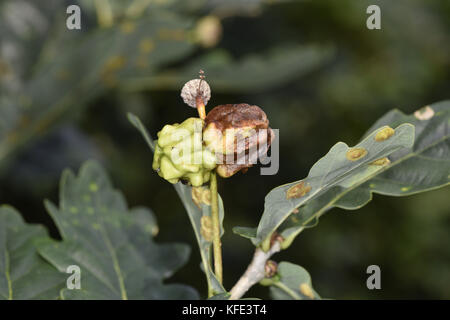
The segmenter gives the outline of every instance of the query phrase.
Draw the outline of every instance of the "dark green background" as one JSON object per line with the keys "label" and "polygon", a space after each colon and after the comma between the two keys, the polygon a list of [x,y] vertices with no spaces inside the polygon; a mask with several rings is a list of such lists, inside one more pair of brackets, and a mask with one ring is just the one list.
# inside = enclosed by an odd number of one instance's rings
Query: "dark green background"
{"label": "dark green background", "polygon": [[[223,49],[236,60],[249,55],[259,56],[270,50],[288,50],[290,45],[319,45],[330,50],[329,57],[304,75],[291,74],[282,79],[273,79],[268,86],[241,91],[223,89],[216,93],[213,78],[208,78],[213,91],[207,110],[218,104],[242,102],[259,105],[268,115],[272,128],[280,128],[280,170],[276,176],[260,176],[258,167],[219,182],[219,189],[225,204],[225,233],[223,240],[225,287],[230,288],[246,268],[253,252],[252,243],[230,232],[233,226],[256,226],[263,209],[265,195],[276,186],[306,177],[309,169],[337,140],[355,145],[368,127],[390,109],[396,108],[408,114],[427,104],[450,98],[450,0],[420,1],[248,1],[256,7],[240,11],[238,1],[218,1],[220,10],[208,1],[194,0],[191,8],[187,5],[175,9],[193,21],[208,14],[221,16],[223,31],[221,39],[214,48],[201,48],[171,64],[160,66],[158,72],[167,68],[178,70],[209,50]],[[62,169],[68,166],[77,170],[83,160],[90,158],[100,159],[110,173],[116,187],[123,190],[131,206],[142,205],[150,207],[158,218],[160,230],[157,241],[179,241],[192,244],[192,255],[188,264],[170,280],[190,284],[205,294],[206,286],[199,264],[200,259],[188,218],[171,185],[151,170],[152,155],[141,136],[126,119],[126,112],[131,111],[139,114],[153,136],[167,123],[179,122],[197,112],[182,103],[178,89],[163,85],[157,89],[144,89],[131,93],[114,88],[90,100],[83,112],[78,112],[76,100],[67,116],[60,119],[54,129],[24,144],[2,164],[0,179],[0,202],[12,204],[23,213],[27,221],[47,224],[54,237],[58,236],[42,204],[43,197],[57,202],[58,179]],[[273,257],[277,261],[289,261],[303,266],[310,272],[315,289],[323,297],[346,299],[436,298],[450,299],[450,188],[446,188],[406,198],[390,198],[375,194],[373,201],[357,212],[334,209],[323,217],[317,227],[305,231],[288,250]],[[380,265],[382,274],[382,289],[370,291],[366,287],[366,267],[372,264]],[[367,30],[365,9],[370,3],[381,6],[381,30]],[[268,297],[267,288],[254,287],[249,296]],[[83,18],[88,25],[86,33],[95,27],[95,19],[87,13]],[[269,78],[272,64],[263,65]],[[236,73],[236,82],[243,75]],[[61,54],[70,49],[62,47]]]}

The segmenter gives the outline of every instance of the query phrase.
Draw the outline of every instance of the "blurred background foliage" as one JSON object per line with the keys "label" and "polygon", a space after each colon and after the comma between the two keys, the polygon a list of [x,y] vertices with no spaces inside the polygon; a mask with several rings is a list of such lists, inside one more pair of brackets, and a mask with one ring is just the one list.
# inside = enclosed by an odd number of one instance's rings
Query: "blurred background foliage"
{"label": "blurred background foliage", "polygon": [[[171,185],[158,177],[151,169],[152,154],[139,134],[126,119],[126,111],[138,114],[154,136],[164,124],[178,122],[197,113],[183,104],[178,92],[185,81],[196,77],[199,69],[205,70],[213,95],[207,109],[219,104],[244,102],[258,105],[265,110],[273,128],[280,128],[280,170],[276,176],[260,176],[258,167],[218,183],[226,208],[224,251],[225,287],[230,288],[245,269],[253,252],[253,245],[230,231],[234,225],[255,226],[263,210],[264,196],[274,187],[306,176],[310,168],[337,140],[353,145],[382,114],[395,107],[409,114],[426,104],[450,98],[450,4],[448,0],[349,1],[225,0],[70,0],[2,0],[0,4],[0,203],[10,203],[24,214],[27,221],[46,224],[54,238],[58,235],[42,204],[43,197],[56,201],[59,177],[65,166],[77,170],[82,161],[91,158],[100,160],[111,174],[116,187],[122,189],[131,204],[151,207],[159,219],[159,241],[187,241],[193,248],[189,263],[171,280],[192,285],[205,294],[206,284],[199,268],[200,259],[188,218]],[[303,266],[310,272],[315,289],[325,298],[450,298],[450,208],[448,188],[405,198],[389,198],[376,195],[370,204],[356,212],[346,212],[336,209],[322,218],[318,226],[303,233],[289,249],[274,257],[276,261],[286,260]],[[366,287],[366,267],[372,264],[380,265],[382,272],[382,290],[369,291]],[[71,4],[80,4],[82,29],[69,31],[66,27],[66,7]],[[368,30],[366,9],[372,3],[381,7],[382,30]],[[268,298],[267,288],[255,287],[248,294]]]}

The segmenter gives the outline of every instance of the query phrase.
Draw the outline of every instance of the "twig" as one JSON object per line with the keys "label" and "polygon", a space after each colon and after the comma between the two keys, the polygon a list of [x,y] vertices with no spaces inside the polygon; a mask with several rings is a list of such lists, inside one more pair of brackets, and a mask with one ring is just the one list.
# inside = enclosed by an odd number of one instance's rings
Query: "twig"
{"label": "twig", "polygon": [[220,225],[218,203],[217,178],[216,174],[213,170],[211,173],[210,189],[211,193],[211,213],[213,228],[213,248],[214,262],[215,274],[218,280],[222,285],[223,277],[222,257],[221,248],[220,229]]}
{"label": "twig", "polygon": [[281,250],[281,246],[279,241],[274,241],[270,249],[266,252],[259,248],[256,249],[252,261],[245,272],[235,285],[230,292],[231,295],[229,299],[234,300],[241,298],[252,286],[264,279],[265,275],[265,267],[266,263],[270,258],[274,254]]}

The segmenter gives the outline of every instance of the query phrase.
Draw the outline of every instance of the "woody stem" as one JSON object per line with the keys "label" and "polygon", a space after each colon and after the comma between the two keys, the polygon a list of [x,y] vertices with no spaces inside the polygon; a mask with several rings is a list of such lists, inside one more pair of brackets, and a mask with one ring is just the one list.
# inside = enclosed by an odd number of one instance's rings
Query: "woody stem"
{"label": "woody stem", "polygon": [[223,275],[222,258],[221,246],[220,231],[220,225],[219,214],[218,201],[217,178],[215,171],[214,170],[211,174],[210,188],[211,194],[211,211],[213,230],[213,246],[214,266],[215,274],[219,282],[222,284]]}
{"label": "woody stem", "polygon": [[281,250],[281,245],[280,241],[274,241],[267,252],[263,251],[261,248],[257,248],[250,264],[245,272],[231,290],[229,300],[234,300],[239,299],[254,285],[261,281],[265,276],[265,266],[270,257]]}

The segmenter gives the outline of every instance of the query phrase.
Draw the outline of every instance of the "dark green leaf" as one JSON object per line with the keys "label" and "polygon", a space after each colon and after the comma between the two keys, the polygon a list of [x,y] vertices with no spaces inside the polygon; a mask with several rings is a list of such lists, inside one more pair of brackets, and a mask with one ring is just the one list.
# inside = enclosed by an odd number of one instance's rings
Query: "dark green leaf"
{"label": "dark green leaf", "polygon": [[401,196],[413,194],[430,190],[442,187],[450,183],[450,99],[430,105],[419,110],[415,113],[411,115],[406,115],[397,110],[391,111],[375,123],[373,127],[385,125],[395,126],[403,122],[409,122],[415,126],[415,142],[412,148],[394,153],[390,157],[392,163],[390,167],[385,171],[373,178],[359,189],[364,189],[367,197],[369,188],[372,192],[394,196]]}
{"label": "dark green leaf", "polygon": [[251,239],[256,237],[257,235],[257,228],[242,227],[236,226],[238,227],[234,227],[232,230],[234,233],[239,235],[245,238]]}
{"label": "dark green leaf", "polygon": [[[397,110],[391,111],[375,123],[369,131],[370,132],[381,126],[387,125],[394,127],[405,122],[415,125],[415,142],[412,147],[402,149],[389,155],[391,163],[369,180],[359,185],[322,196],[309,202],[299,209],[301,218],[315,216],[317,221],[319,215],[334,207],[350,210],[358,209],[368,203],[372,198],[372,192],[392,196],[405,196],[438,188],[448,185],[450,180],[450,101],[443,101],[426,107],[411,115],[406,115]],[[287,246],[300,231],[309,226],[304,224],[304,218],[290,219],[281,227],[283,236],[289,240]]]}
{"label": "dark green leaf", "polygon": [[189,287],[175,284],[165,285],[163,279],[168,278],[188,260],[189,248],[181,244],[168,244],[160,245],[151,240],[155,229],[155,220],[151,212],[143,208],[129,210],[122,194],[113,188],[107,176],[98,163],[88,162],[81,167],[78,177],[70,171],[64,171],[61,182],[59,208],[47,201],[46,206],[63,238],[63,242],[53,241],[42,242],[39,246],[39,253],[63,273],[69,265],[78,265],[81,270],[81,290],[73,289],[64,289],[61,294],[63,299],[194,299],[198,297],[196,291]]}
{"label": "dark green leaf", "polygon": [[[339,195],[358,186],[386,168],[386,165],[377,165],[371,164],[376,160],[387,156],[400,149],[412,146],[414,137],[414,127],[410,124],[402,124],[395,129],[395,133],[389,138],[384,141],[376,141],[375,136],[382,130],[387,130],[387,127],[376,130],[353,148],[348,147],[345,143],[339,142],[321,159],[312,167],[307,178],[275,188],[265,198],[265,209],[257,230],[257,238],[253,240],[256,244],[268,238],[276,230],[289,218],[295,223],[301,223],[302,227],[311,222],[328,207],[320,204],[327,204],[329,200],[334,199]],[[322,211],[317,209],[305,211],[303,207],[315,199]],[[285,239],[290,239],[302,230],[296,228],[294,232],[282,234]],[[350,161],[351,155],[357,156],[361,152],[360,156]],[[295,214],[297,206],[301,212]]]}
{"label": "dark green leaf", "polygon": [[[358,146],[362,146],[369,141],[374,142],[373,137],[380,129],[375,129],[388,125],[392,127],[399,126],[393,136],[384,142],[378,143],[381,147],[386,144],[386,148],[377,151],[367,146],[368,154],[362,161],[356,161],[357,166],[342,175],[341,168],[336,171],[336,162],[331,163],[332,168],[318,168],[318,164],[330,157],[340,144],[335,145],[330,152],[315,165],[307,178],[302,181],[312,187],[303,197],[291,199],[286,199],[286,191],[301,182],[293,183],[279,187],[271,191],[266,198],[266,209],[258,229],[257,237],[252,237],[253,243],[258,244],[274,231],[278,229],[285,240],[282,246],[287,247],[300,232],[305,228],[316,225],[319,217],[328,210],[335,207],[351,210],[358,209],[371,200],[373,192],[393,196],[399,196],[408,195],[433,189],[448,185],[450,178],[450,144],[449,137],[450,101],[443,101],[426,107],[418,111],[413,115],[406,115],[396,110],[391,111],[376,123]],[[320,179],[320,173],[328,172],[327,179],[332,176],[331,183],[327,183],[325,187],[315,193],[311,174],[315,171]],[[366,165],[374,160],[388,156],[390,163],[382,166]],[[411,124],[416,126],[415,135],[415,143],[411,146],[412,136]],[[246,237],[251,237],[251,231],[238,229],[239,233]],[[399,138],[403,126],[403,138]],[[408,121],[409,125],[401,124]]]}
{"label": "dark green leaf", "polygon": [[247,56],[235,62],[227,52],[218,49],[202,56],[180,71],[176,70],[170,70],[161,73],[129,78],[124,85],[126,90],[135,91],[149,88],[154,89],[168,88],[180,89],[186,81],[198,73],[199,69],[206,70],[209,84],[213,87],[215,92],[244,91],[262,91],[272,87],[281,85],[308,73],[322,65],[333,56],[333,51],[330,47],[307,46],[300,46],[296,47],[282,47],[264,54],[255,54]]}
{"label": "dark green leaf", "polygon": [[44,239],[49,239],[47,233],[43,227],[38,225],[29,225],[25,223],[19,213],[11,207],[1,205],[0,210],[0,300],[6,299],[10,300],[15,299],[23,300],[38,299],[58,299],[60,290],[65,286],[67,275],[62,274],[38,255],[35,245],[37,241]]}
{"label": "dark green leaf", "polygon": [[[0,70],[9,70],[5,81],[0,81],[0,90],[6,93],[0,97],[0,160],[6,158],[20,146],[37,136],[48,131],[57,120],[77,115],[90,99],[97,97],[111,89],[119,87],[122,81],[128,77],[154,73],[159,66],[175,61],[191,53],[195,47],[188,35],[193,23],[190,19],[164,11],[158,10],[137,19],[124,21],[109,28],[92,28],[86,21],[83,32],[67,32],[64,20],[57,20],[50,29],[45,29],[44,37],[35,37],[40,46],[27,48],[31,41],[16,41],[18,46],[13,49],[19,54],[31,52],[36,56],[31,65],[25,70],[15,67],[12,61],[0,59]],[[31,1],[27,1],[28,10],[39,12],[37,8],[41,5]],[[4,41],[10,43],[10,38],[16,33],[12,33],[6,38],[0,37],[0,46]],[[58,7],[58,12],[64,15],[66,6]],[[8,1],[0,10],[10,6],[16,1]]]}

